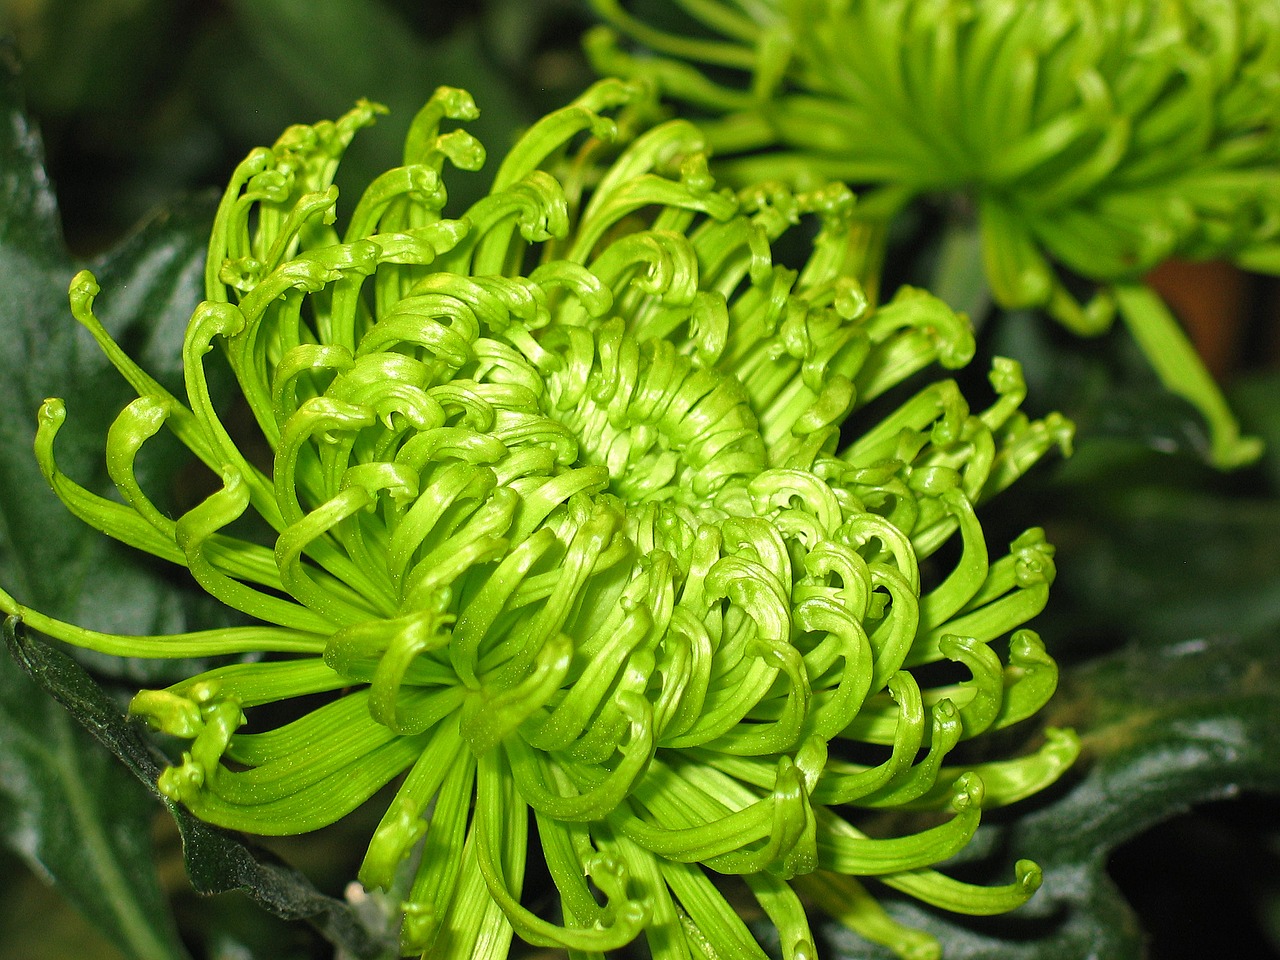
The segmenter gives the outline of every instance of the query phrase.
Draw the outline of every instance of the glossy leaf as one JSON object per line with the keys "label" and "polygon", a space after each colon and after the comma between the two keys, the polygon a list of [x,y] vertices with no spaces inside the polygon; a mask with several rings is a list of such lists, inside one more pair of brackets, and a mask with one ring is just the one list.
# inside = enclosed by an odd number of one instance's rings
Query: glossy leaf
{"label": "glossy leaf", "polygon": [[187,956],[178,938],[153,867],[149,827],[154,806],[146,792],[91,740],[66,712],[29,679],[7,655],[0,660],[0,824],[5,842],[43,879],[56,885],[96,927],[129,955],[150,960],[170,960]]}
{"label": "glossy leaf", "polygon": [[[70,370],[84,406],[91,411],[111,402],[100,360],[92,359],[62,311],[59,292],[72,265],[62,246],[55,201],[42,167],[39,140],[18,105],[11,65],[6,63],[0,76],[0,110],[4,113],[0,149],[0,327],[8,348],[0,356],[0,404],[7,413],[0,423],[0,515],[3,519],[0,565],[5,580],[32,598],[67,612],[79,609],[79,583],[88,570],[106,569],[121,615],[156,622],[171,619],[178,609],[157,590],[137,590],[138,568],[110,561],[94,539],[63,520],[30,455],[34,409],[54,372]],[[0,738],[0,827],[7,843],[43,877],[53,882],[127,954],[164,960],[184,956],[152,866],[147,827],[154,807],[144,792],[6,657],[0,667],[2,734]],[[175,289],[173,265],[188,262],[194,247],[189,233],[175,231],[164,244],[139,238],[138,247],[152,254],[150,265],[134,275],[137,293],[145,299],[147,269]]]}
{"label": "glossy leaf", "polygon": [[[61,394],[80,421],[61,437],[65,469],[91,489],[106,482],[105,465],[90,452],[119,408],[129,400],[131,392],[69,313],[66,288],[78,265],[62,244],[57,203],[43,167],[39,138],[22,111],[14,77],[6,71],[0,103],[5,119],[0,145],[0,331],[7,348],[0,355],[0,406],[6,413],[0,424],[0,575],[13,592],[60,614],[83,617],[99,626],[142,632],[179,628],[193,617],[194,594],[175,590],[157,569],[71,521],[47,486],[31,454],[37,411],[45,397]],[[94,261],[94,270],[113,278],[118,295],[103,305],[102,320],[112,333],[149,358],[162,380],[179,381],[178,345],[197,292],[210,206],[194,202],[158,214],[111,253]],[[183,459],[172,449],[152,460],[145,482],[163,492]],[[206,616],[214,605],[203,603],[198,610]]]}

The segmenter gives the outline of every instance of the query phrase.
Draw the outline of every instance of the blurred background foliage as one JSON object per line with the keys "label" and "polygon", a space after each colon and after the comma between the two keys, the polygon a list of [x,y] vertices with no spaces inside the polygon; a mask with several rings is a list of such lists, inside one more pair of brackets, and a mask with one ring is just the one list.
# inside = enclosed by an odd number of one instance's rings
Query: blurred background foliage
{"label": "blurred background foliage", "polygon": [[505,145],[516,129],[577,93],[591,77],[577,43],[588,17],[574,0],[455,0],[439,3],[416,0],[212,0],[3,0],[0,31],[14,39],[25,66],[28,105],[43,130],[51,175],[57,184],[73,251],[97,250],[156,206],[193,187],[221,188],[234,164],[253,146],[271,143],[288,124],[338,116],[362,97],[386,104],[392,113],[358,142],[344,162],[344,180],[360,184],[395,162],[410,119],[437,84],[468,88],[482,109],[482,119],[469,128],[493,150]]}
{"label": "blurred background foliage", "polygon": [[[592,77],[577,44],[591,18],[577,0],[0,0],[0,26],[23,64],[27,108],[42,133],[67,241],[78,258],[111,249],[154,209],[222,186],[235,162],[292,123],[338,116],[360,96],[386,103],[392,110],[368,135],[361,135],[338,178],[343,183],[362,183],[398,160],[397,145],[417,107],[439,83],[468,88],[483,117],[469,128],[494,151],[545,111],[571,99]],[[1087,342],[1029,314],[994,312],[981,286],[976,233],[944,235],[939,226],[955,218],[923,205],[901,226],[890,257],[891,279],[925,284],[971,312],[980,330],[980,352],[1016,356],[1025,364],[1032,416],[1059,408],[1078,423],[1076,453],[1070,460],[1041,469],[983,514],[993,542],[1007,541],[1028,525],[1044,525],[1058,547],[1059,577],[1049,609],[1036,624],[1059,660],[1081,679],[1067,683],[1066,714],[1110,688],[1115,710],[1137,704],[1104,684],[1089,685],[1109,668],[1217,645],[1280,648],[1280,293],[1273,281],[1210,265],[1166,264],[1155,279],[1222,380],[1245,427],[1268,441],[1261,464],[1224,476],[1201,460],[1206,440],[1196,416],[1162,389],[1121,330]],[[1152,960],[1205,956],[1231,941],[1235,957],[1280,956],[1280,780],[1225,782],[1163,803],[1164,820],[1119,843],[1107,861],[1111,876],[1137,911]],[[276,921],[234,894],[203,900],[183,878],[178,836],[168,816],[155,817],[162,885],[172,898],[184,940],[195,955],[222,958],[326,956],[328,947],[305,928]],[[14,855],[0,855],[0,958],[120,956]],[[280,845],[327,893],[340,894],[351,872],[344,830],[367,834],[367,824],[340,828]],[[484,173],[453,178],[459,201],[479,192]],[[1280,726],[1280,708],[1268,698],[1252,721]],[[1214,691],[1212,671],[1203,676],[1206,692],[1230,703],[1235,691]],[[972,385],[983,392],[980,358]]]}

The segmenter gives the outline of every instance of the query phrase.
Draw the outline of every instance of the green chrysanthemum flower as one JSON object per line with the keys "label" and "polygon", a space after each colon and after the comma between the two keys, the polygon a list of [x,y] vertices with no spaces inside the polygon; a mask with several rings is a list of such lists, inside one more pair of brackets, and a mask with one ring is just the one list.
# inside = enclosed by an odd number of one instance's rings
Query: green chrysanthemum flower
{"label": "green chrysanthemum flower", "polygon": [[[721,116],[704,127],[713,146],[729,178],[788,174],[800,183],[814,176],[877,185],[864,199],[868,217],[888,218],[913,196],[964,189],[977,206],[990,291],[1001,306],[1044,308],[1077,334],[1107,330],[1117,309],[1168,388],[1196,404],[1212,430],[1212,459],[1227,468],[1250,461],[1260,453],[1258,441],[1243,437],[1225,402],[1167,308],[1140,280],[1147,271],[1172,256],[1194,259],[1228,258],[1249,269],[1280,275],[1280,5],[1247,0],[676,0],[673,4],[724,40],[668,35],[631,16],[619,0],[592,0],[597,9],[639,40],[673,59],[631,59],[602,30],[589,42],[597,60],[607,71],[655,76],[671,95]],[[1086,307],[1076,302],[1060,272],[1087,279],[1100,291]],[[724,86],[725,71],[751,77],[740,86]],[[703,74],[686,60],[712,68]]]}
{"label": "green chrysanthemum flower", "polygon": [[[132,658],[259,654],[134,699],[131,711],[191,745],[158,786],[206,821],[257,834],[300,834],[336,821],[400,778],[362,864],[360,881],[403,897],[402,950],[435,958],[505,958],[513,935],[592,958],[644,937],[655,959],[765,956],[713,878],[740,875],[776,928],[788,960],[816,957],[803,899],[905,956],[937,956],[935,940],[896,924],[855,877],[868,877],[944,909],[979,915],[1013,910],[1036,890],[1039,870],[1023,861],[1008,886],[974,887],[929,869],[967,845],[985,809],[1027,796],[1058,778],[1078,749],[1073,734],[1052,729],[1036,753],[949,766],[957,743],[1032,716],[1054,691],[1057,670],[1034,633],[1018,627],[1042,608],[1053,576],[1052,550],[1033,529],[992,562],[973,508],[1071,433],[1060,417],[1032,423],[1016,411],[1024,392],[1015,363],[995,364],[993,404],[973,414],[953,381],[937,380],[850,438],[839,436],[845,417],[929,364],[964,365],[974,348],[967,322],[925,293],[909,290],[875,311],[843,272],[852,197],[840,186],[797,195],[770,184],[734,194],[713,187],[698,130],[679,120],[650,126],[653,104],[644,87],[608,80],[528,130],[500,164],[489,194],[458,219],[444,219],[443,163],[478,168],[484,153],[467,133],[438,125],[476,115],[465,92],[441,89],[412,123],[403,165],[375,179],[337,232],[332,174],[348,141],[377,111],[365,104],[336,123],[294,128],[240,165],[217,214],[208,260],[207,299],[193,314],[185,344],[186,404],[133,364],[93,317],[94,279],[83,273],[72,284],[72,310],[139,394],[112,426],[105,456],[121,500],[97,497],[60,472],[53,451],[64,408],[52,399],[41,410],[36,452],[49,482],[74,513],[109,535],[185,567],[204,589],[258,624],[156,638],[106,635],[58,622],[3,597],[4,610],[69,643]],[[222,478],[222,488],[174,521],[155,506],[134,476],[137,451],[165,427]],[[209,400],[205,363],[213,350],[227,359],[265,442],[238,447]],[[522,904],[531,824],[563,909],[543,917]],[[938,810],[912,835],[872,839],[855,826],[859,808]],[[811,253],[799,270],[772,263],[771,243],[795,227],[816,226]],[[297,719],[263,730],[258,707],[301,699]],[[266,533],[262,546],[226,532],[250,515]]]}

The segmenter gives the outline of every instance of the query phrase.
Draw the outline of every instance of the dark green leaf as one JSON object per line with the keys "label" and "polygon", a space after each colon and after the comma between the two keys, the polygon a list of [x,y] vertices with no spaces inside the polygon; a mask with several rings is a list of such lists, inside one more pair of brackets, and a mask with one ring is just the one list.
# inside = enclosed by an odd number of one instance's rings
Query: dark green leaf
{"label": "dark green leaf", "polygon": [[4,944],[0,951],[5,960],[66,960],[71,957],[91,957],[95,960],[128,960],[93,924],[73,908],[59,892],[29,870],[20,859],[4,851],[0,853],[0,875],[5,876],[5,897],[0,902],[0,928],[3,932]]}
{"label": "dark green leaf", "polygon": [[1273,492],[1280,492],[1280,370],[1271,369],[1254,373],[1235,382],[1228,398],[1239,414],[1242,423],[1250,433],[1262,437],[1266,445],[1259,468]]}
{"label": "dark green leaf", "polygon": [[7,657],[0,658],[0,829],[7,844],[47,881],[52,882],[128,956],[153,960],[172,960],[186,955],[179,941],[151,863],[149,832],[154,805],[146,791],[88,737],[69,715]]}
{"label": "dark green leaf", "polygon": [[1069,623],[1073,632],[1126,637],[1150,646],[1221,634],[1248,635],[1280,629],[1280,501],[1248,496],[1215,495],[1199,490],[1145,484],[1122,491],[1100,490],[1092,504],[1079,504],[1072,516],[1063,520],[1058,531],[1071,550],[1057,585],[1055,623]]}
{"label": "dark green leaf", "polygon": [[1139,938],[1105,872],[1108,853],[1153,825],[1205,802],[1234,798],[1243,791],[1280,792],[1280,649],[1273,631],[1245,641],[1224,635],[1158,648],[1134,646],[1075,672],[1052,709],[1049,723],[1074,723],[1083,734],[1083,764],[1074,783],[1057,801],[1021,820],[1010,832],[1008,844],[1045,864],[1047,893],[1036,912],[1092,913],[1092,933],[1075,923],[1086,936],[1077,940],[1077,952],[1065,951],[1051,956],[1137,957]]}
{"label": "dark green leaf", "polygon": [[[7,347],[0,355],[0,456],[0,583],[23,602],[93,627],[140,633],[180,629],[187,616],[183,601],[157,581],[156,570],[70,518],[42,479],[32,452],[36,411],[46,396],[62,396],[70,414],[56,446],[62,469],[88,487],[102,489],[107,479],[101,444],[108,425],[133,394],[70,314],[66,289],[77,267],[61,243],[56,203],[43,169],[39,140],[20,107],[11,63],[0,80],[0,106],[4,127],[0,134],[0,333]],[[212,208],[206,202],[159,214],[114,252],[91,265],[111,291],[101,297],[101,317],[115,337],[143,356],[172,385],[180,381],[177,364],[185,321],[198,298],[203,245]],[[152,480],[166,484],[180,462],[172,448],[169,457],[153,459]]]}
{"label": "dark green leaf", "polygon": [[[97,423],[120,390],[100,392],[105,381],[102,360],[95,363],[65,312],[65,288],[74,267],[62,246],[56,204],[42,166],[39,139],[19,106],[13,61],[6,56],[0,68],[0,331],[6,346],[0,359],[0,477],[0,582],[23,599],[64,615],[79,608],[79,584],[88,571],[104,566],[105,555],[70,521],[45,486],[31,454],[34,412],[41,399],[58,385],[74,387],[77,404]],[[138,957],[169,958],[184,956],[151,864],[148,824],[154,808],[143,791],[7,658],[0,665],[0,708],[4,716],[0,741],[0,828],[7,842],[47,879],[52,881],[125,952]],[[106,570],[122,572],[114,602],[141,614],[144,625],[155,621],[158,610],[144,610],[145,600],[128,591],[127,568],[109,564]]]}

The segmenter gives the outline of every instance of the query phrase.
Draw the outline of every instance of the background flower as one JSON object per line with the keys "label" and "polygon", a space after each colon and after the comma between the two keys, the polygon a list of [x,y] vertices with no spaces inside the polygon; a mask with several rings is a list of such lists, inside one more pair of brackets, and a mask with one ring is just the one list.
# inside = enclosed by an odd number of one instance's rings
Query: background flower
{"label": "background flower", "polygon": [[709,0],[669,4],[690,17],[690,29],[677,35],[631,15],[619,0],[593,0],[593,7],[660,57],[625,55],[608,33],[596,33],[590,47],[602,70],[654,77],[673,98],[716,116],[706,127],[723,175],[733,179],[787,171],[796,182],[833,177],[871,187],[863,199],[864,218],[883,224],[915,197],[960,190],[978,217],[987,279],[996,302],[1005,308],[1042,307],[1073,332],[1092,336],[1105,330],[1118,312],[1168,389],[1194,403],[1209,423],[1213,462],[1228,468],[1256,460],[1259,444],[1246,438],[1168,309],[1141,281],[1146,272],[1173,256],[1195,260],[1225,258],[1251,270],[1280,274],[1280,199],[1275,172],[1280,156],[1280,16],[1273,5],[1237,0],[1186,3],[1038,0],[1032,3],[907,1],[794,3]]}

